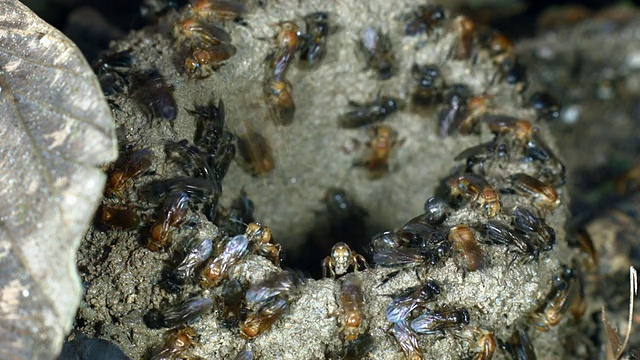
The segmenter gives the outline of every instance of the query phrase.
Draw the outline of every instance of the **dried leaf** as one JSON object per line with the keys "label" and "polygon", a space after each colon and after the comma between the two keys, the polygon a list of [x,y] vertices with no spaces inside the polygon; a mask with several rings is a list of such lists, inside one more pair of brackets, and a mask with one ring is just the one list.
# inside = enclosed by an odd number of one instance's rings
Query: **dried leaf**
{"label": "dried leaf", "polygon": [[602,308],[602,316],[601,320],[603,324],[606,333],[605,350],[605,356],[606,360],[618,360],[622,355],[627,346],[632,328],[635,295],[637,295],[638,283],[638,279],[637,271],[632,265],[630,268],[630,291],[629,314],[627,328],[627,333],[624,342],[622,342],[616,330],[612,328],[611,324],[606,318],[604,305]]}
{"label": "dried leaf", "polygon": [[97,166],[116,158],[116,151],[113,119],[93,73],[79,51],[71,41],[40,19],[22,4],[14,0],[0,0],[0,114],[0,261],[0,359],[55,358],[61,347],[64,336],[70,330],[81,295],[81,287],[75,265],[75,251],[100,198],[105,178]]}

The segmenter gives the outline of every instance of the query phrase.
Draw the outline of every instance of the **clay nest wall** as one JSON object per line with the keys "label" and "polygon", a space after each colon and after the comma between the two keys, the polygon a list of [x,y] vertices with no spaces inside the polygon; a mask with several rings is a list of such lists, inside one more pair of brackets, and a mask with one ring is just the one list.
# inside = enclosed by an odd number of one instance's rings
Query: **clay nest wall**
{"label": "clay nest wall", "polygon": [[[318,272],[335,239],[320,243],[330,223],[323,198],[329,188],[343,188],[352,202],[366,211],[362,233],[365,240],[379,231],[396,229],[424,211],[424,203],[452,170],[462,175],[466,162],[453,159],[465,149],[495,139],[509,146],[507,157],[492,151],[484,155],[482,175],[500,196],[501,210],[492,219],[512,227],[514,206],[538,207],[532,202],[540,196],[499,190],[515,187],[511,175],[525,173],[545,181],[559,193],[560,205],[534,210],[556,232],[556,245],[551,251],[520,253],[512,246],[491,245],[484,231],[490,215],[473,201],[451,202],[445,222],[432,225],[446,236],[455,225],[470,225],[484,253],[485,266],[479,271],[464,271],[464,251],[451,254],[435,265],[419,266],[421,275],[438,283],[442,291],[426,308],[431,311],[468,309],[471,323],[438,334],[417,336],[424,358],[457,359],[480,352],[472,329],[486,329],[508,344],[519,327],[528,333],[539,358],[572,358],[561,341],[573,323],[571,319],[542,333],[529,326],[531,314],[543,306],[552,289],[552,279],[562,273],[564,264],[571,266],[574,251],[566,245],[564,230],[567,200],[559,181],[561,166],[551,158],[534,160],[526,154],[527,134],[517,140],[513,126],[492,132],[482,121],[476,134],[440,136],[437,115],[443,104],[418,108],[410,100],[417,83],[410,72],[413,64],[433,64],[439,67],[448,90],[455,83],[465,84],[473,95],[487,95],[487,113],[512,116],[532,122],[541,141],[553,147],[545,125],[532,110],[523,107],[519,91],[522,83],[508,83],[488,50],[473,36],[474,59],[456,59],[450,55],[463,41],[452,14],[428,32],[415,36],[404,36],[405,17],[414,10],[413,2],[316,2],[282,1],[248,5],[244,26],[230,21],[222,26],[230,33],[237,53],[207,79],[191,79],[182,72],[175,42],[170,33],[178,16],[172,15],[155,27],[136,32],[112,46],[112,52],[130,49],[135,62],[129,73],[156,67],[173,89],[178,111],[174,122],[153,116],[128,93],[110,96],[124,148],[150,148],[155,155],[151,169],[136,179],[123,198],[106,198],[105,203],[137,207],[148,223],[128,232],[96,226],[88,232],[77,257],[86,290],[76,323],[76,330],[117,343],[132,359],[146,358],[164,342],[168,329],[149,329],[143,318],[150,309],[161,308],[194,294],[214,300],[214,307],[191,325],[200,337],[197,345],[187,350],[190,356],[215,359],[229,358],[250,347],[258,359],[312,359],[344,356],[354,343],[345,339],[340,315],[344,310],[340,297],[344,278],[308,279],[297,295],[288,297],[289,308],[268,330],[248,340],[237,327],[222,322],[221,287],[205,288],[195,281],[173,293],[161,285],[167,273],[180,259],[180,250],[193,238],[210,236],[220,243],[225,235],[192,205],[187,225],[172,231],[173,246],[157,253],[146,248],[150,225],[159,217],[164,199],[139,196],[145,186],[159,180],[186,176],[180,167],[165,157],[166,142],[193,139],[197,119],[187,110],[222,98],[230,131],[241,137],[249,128],[262,133],[273,149],[275,168],[265,177],[252,176],[237,156],[223,181],[219,208],[229,208],[243,190],[255,205],[255,219],[272,229],[273,237],[287,251],[283,266],[306,264],[305,271]],[[292,86],[296,109],[294,121],[286,127],[275,123],[264,98],[265,58],[274,47],[275,23],[292,19],[304,29],[302,15],[317,11],[327,11],[335,29],[327,38],[327,55],[316,69],[303,69],[293,64],[286,75]],[[361,331],[372,340],[357,357],[394,360],[403,356],[389,332],[392,325],[384,316],[392,295],[421,283],[413,269],[405,269],[382,285],[381,281],[395,269],[372,265],[370,269],[357,272],[364,296]],[[348,101],[367,102],[379,94],[397,96],[406,106],[383,121],[398,132],[399,144],[391,151],[389,174],[372,180],[366,168],[353,164],[366,157],[367,128],[342,129],[336,120],[349,109]],[[358,54],[358,42],[365,27],[375,27],[390,37],[396,63],[394,75],[382,81]],[[282,270],[260,255],[248,254],[228,271],[229,281],[237,280],[246,288]],[[508,356],[505,351],[496,351],[496,358]],[[315,255],[304,251],[314,245]],[[349,150],[359,142],[360,149]]]}

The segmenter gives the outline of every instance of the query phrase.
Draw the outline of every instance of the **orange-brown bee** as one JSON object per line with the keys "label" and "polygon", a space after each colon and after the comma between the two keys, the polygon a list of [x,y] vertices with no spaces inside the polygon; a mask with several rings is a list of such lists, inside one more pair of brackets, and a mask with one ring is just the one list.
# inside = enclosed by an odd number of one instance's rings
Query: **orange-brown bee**
{"label": "orange-brown bee", "polygon": [[507,134],[513,134],[515,138],[523,143],[527,143],[531,138],[535,130],[530,121],[509,116],[503,115],[486,115],[482,117],[482,121],[487,123],[491,132],[497,136]]}
{"label": "orange-brown bee", "polygon": [[122,198],[127,187],[131,184],[132,180],[139,176],[150,168],[155,157],[154,153],[149,149],[140,149],[124,156],[117,160],[109,174],[106,187],[106,194],[110,195],[114,195]]}
{"label": "orange-brown bee", "polygon": [[197,340],[198,336],[194,329],[190,327],[185,327],[179,329],[170,331],[163,346],[158,349],[151,357],[150,360],[157,360],[172,359],[177,357],[193,346],[197,344]]}
{"label": "orange-brown bee", "polygon": [[423,360],[423,355],[422,350],[419,345],[417,337],[414,331],[411,329],[406,321],[402,321],[393,324],[393,327],[389,331],[396,341],[396,342],[403,352],[405,360]]}
{"label": "orange-brown bee", "polygon": [[193,3],[188,5],[187,15],[190,17],[194,17],[209,22],[218,20],[223,21],[228,21],[241,22],[242,20],[241,16],[245,11],[245,5],[240,1],[218,0],[195,0]]}
{"label": "orange-brown bee", "polygon": [[266,301],[254,312],[250,312],[245,320],[240,325],[240,329],[244,337],[251,338],[255,337],[259,335],[270,328],[274,322],[278,320],[285,312],[289,307],[288,301],[281,297],[278,296]]}
{"label": "orange-brown bee", "polygon": [[559,205],[561,201],[557,192],[552,186],[524,173],[520,173],[509,176],[513,185],[513,189],[517,194],[533,198],[533,205],[541,209],[550,211],[554,209]]}
{"label": "orange-brown bee", "polygon": [[264,91],[270,111],[276,123],[282,125],[288,125],[292,123],[294,119],[295,109],[295,104],[293,100],[291,83],[285,79],[279,80],[272,78],[265,84]]}
{"label": "orange-brown bee", "polygon": [[475,56],[474,44],[476,40],[476,24],[471,19],[463,15],[461,15],[456,17],[453,21],[454,30],[458,37],[456,44],[451,50],[451,54],[454,59],[466,60]]}
{"label": "orange-brown bee", "polygon": [[510,39],[503,34],[496,32],[491,36],[489,43],[489,51],[495,65],[499,67],[499,73],[505,74],[515,66],[516,58],[514,47]]}
{"label": "orange-brown bee", "polygon": [[455,197],[459,195],[468,200],[475,202],[477,206],[481,207],[489,218],[494,217],[499,213],[501,207],[498,193],[483,177],[472,174],[465,174],[458,176],[453,176],[446,181],[450,192],[450,195]]}
{"label": "orange-brown bee", "polygon": [[475,360],[491,360],[495,351],[497,343],[495,337],[493,333],[487,329],[482,327],[474,327],[470,330],[472,330],[475,342],[471,348],[476,352],[472,359]]}
{"label": "orange-brown bee", "polygon": [[206,48],[218,45],[222,43],[231,43],[231,36],[227,31],[211,23],[200,21],[195,18],[186,18],[175,22],[173,30],[173,34],[179,47],[188,44],[195,47],[202,47]]}
{"label": "orange-brown bee", "polygon": [[222,43],[217,45],[208,47],[195,47],[190,49],[184,60],[183,67],[188,76],[198,79],[202,79],[208,77],[223,64],[221,63],[236,54],[236,48],[232,45],[228,43]]}
{"label": "orange-brown bee", "polygon": [[558,325],[568,310],[571,310],[576,319],[582,316],[585,309],[584,298],[581,281],[571,269],[566,268],[561,276],[554,276],[553,281],[553,289],[545,304],[533,314],[531,316],[530,321],[537,330],[545,332],[551,327]]}
{"label": "orange-brown bee", "polygon": [[248,169],[253,175],[262,176],[268,175],[274,168],[275,164],[271,147],[265,137],[259,133],[251,131],[248,131],[245,135],[238,137],[238,150]]}
{"label": "orange-brown bee", "polygon": [[280,256],[281,248],[280,244],[274,243],[272,237],[272,233],[269,228],[259,223],[251,222],[253,223],[248,224],[246,229],[245,234],[250,243],[251,243],[252,251],[271,260],[276,266],[280,266]]}
{"label": "orange-brown bee", "polygon": [[300,32],[297,24],[292,21],[284,21],[277,24],[277,34],[275,35],[274,42],[276,44],[276,48],[268,57],[268,77],[278,81],[285,81],[285,75],[288,68],[294,58],[294,52],[300,48],[302,41],[300,38]]}
{"label": "orange-brown bee", "polygon": [[167,202],[164,207],[160,218],[152,225],[147,245],[147,248],[152,251],[159,251],[160,249],[167,248],[171,243],[171,227],[177,227],[184,221],[188,211],[189,199],[190,201],[189,195],[181,192],[173,195]]}
{"label": "orange-brown bee", "polygon": [[369,170],[369,177],[373,179],[381,177],[389,171],[389,165],[388,161],[391,150],[398,144],[398,134],[392,127],[385,125],[375,125],[369,128],[368,133],[370,140],[366,143],[370,151],[368,156],[363,163]]}
{"label": "orange-brown bee", "polygon": [[392,48],[392,44],[388,36],[371,27],[366,27],[362,32],[360,42],[360,49],[365,55],[367,67],[376,70],[379,80],[385,80],[393,76],[396,71],[396,60],[393,54]]}
{"label": "orange-brown bee", "polygon": [[456,130],[461,134],[469,134],[476,133],[480,116],[486,113],[491,106],[489,95],[481,95],[469,98],[466,102],[464,114],[454,121],[452,128]]}
{"label": "orange-brown bee", "polygon": [[104,204],[99,207],[97,219],[99,223],[110,228],[115,228],[125,230],[132,230],[140,226],[141,221],[139,215],[133,208]]}
{"label": "orange-brown bee", "polygon": [[354,341],[363,331],[363,324],[364,320],[363,307],[364,300],[361,281],[354,275],[350,274],[345,276],[341,286],[341,296],[342,312],[340,317],[341,329],[344,335],[344,339],[347,341]]}
{"label": "orange-brown bee", "polygon": [[448,237],[456,256],[458,263],[467,271],[475,271],[481,269],[484,264],[484,254],[477,241],[474,233],[472,229],[465,225],[457,225],[451,229]]}
{"label": "orange-brown bee", "polygon": [[223,244],[223,247],[221,252],[207,263],[203,271],[201,284],[206,287],[218,286],[222,280],[226,278],[231,267],[237,263],[247,253],[249,243],[247,237],[243,234],[234,237]]}
{"label": "orange-brown bee", "polygon": [[579,228],[568,231],[568,240],[571,246],[577,247],[586,255],[587,259],[582,262],[583,268],[588,271],[594,271],[598,269],[599,263],[599,256],[596,249],[592,239],[588,231],[583,227],[579,227]]}
{"label": "orange-brown bee", "polygon": [[358,272],[358,261],[366,268],[368,268],[367,262],[363,256],[352,251],[346,243],[338,242],[332,248],[331,255],[326,257],[323,262],[323,276],[327,278],[327,270],[332,277],[339,276],[347,273],[348,269],[353,266],[354,271]]}

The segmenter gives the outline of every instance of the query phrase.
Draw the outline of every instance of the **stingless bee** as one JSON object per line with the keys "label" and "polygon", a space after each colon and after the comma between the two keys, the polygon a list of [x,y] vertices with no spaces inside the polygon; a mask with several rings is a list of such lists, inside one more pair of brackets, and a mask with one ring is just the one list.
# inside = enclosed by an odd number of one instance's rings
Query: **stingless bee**
{"label": "stingless bee", "polygon": [[172,328],[191,323],[209,311],[213,308],[213,301],[209,298],[203,298],[192,296],[162,309],[151,309],[144,317],[145,322],[149,328],[153,329],[166,328]]}
{"label": "stingless bee", "polygon": [[341,330],[346,341],[354,341],[364,331],[363,326],[364,319],[363,308],[364,298],[362,290],[362,285],[359,279],[354,274],[345,275],[341,285],[341,297],[342,311],[340,315]]}
{"label": "stingless bee", "polygon": [[389,331],[396,341],[396,342],[403,352],[405,360],[423,360],[423,354],[418,342],[415,332],[412,330],[407,321],[401,321],[393,324],[393,325]]}
{"label": "stingless bee", "polygon": [[410,325],[413,330],[414,331],[419,334],[428,334],[443,333],[443,330],[448,329],[459,329],[463,326],[469,324],[470,318],[468,311],[464,308],[459,310],[451,310],[431,311],[420,315],[411,321]]}
{"label": "stingless bee", "polygon": [[210,260],[205,266],[202,276],[202,285],[206,287],[211,287],[218,286],[221,282],[223,280],[227,278],[230,268],[239,262],[248,250],[249,242],[247,238],[243,233],[228,240],[222,244],[222,251],[215,257]]}
{"label": "stingless bee", "polygon": [[378,96],[375,101],[362,104],[350,101],[348,105],[354,109],[340,116],[339,121],[339,125],[344,128],[355,128],[359,127],[383,120],[398,110],[399,105],[399,101],[397,98],[388,96]]}
{"label": "stingless bee", "polygon": [[247,225],[245,234],[250,243],[251,251],[265,257],[273,262],[273,265],[280,266],[280,258],[281,246],[273,241],[271,229],[259,223],[253,222]]}
{"label": "stingless bee", "polygon": [[266,176],[274,169],[275,163],[271,147],[268,141],[264,136],[257,132],[249,131],[245,134],[238,137],[238,150],[246,165],[246,167],[254,176]]}
{"label": "stingless bee", "polygon": [[393,54],[391,42],[388,35],[384,34],[372,27],[367,27],[362,30],[359,46],[365,56],[367,67],[375,70],[380,80],[386,80],[393,76],[396,70],[396,60]]}
{"label": "stingless bee", "polygon": [[465,200],[473,202],[477,206],[484,210],[485,214],[490,218],[497,216],[501,209],[500,199],[497,191],[488,183],[486,179],[478,175],[470,174],[465,174],[461,175],[455,175],[445,180],[450,196],[455,197],[460,196]]}
{"label": "stingless bee", "polygon": [[356,273],[358,270],[358,261],[366,268],[368,268],[368,264],[363,256],[352,251],[346,243],[338,242],[332,247],[331,254],[324,259],[322,264],[323,268],[323,277],[327,277],[327,270],[332,277],[343,275],[347,273],[349,268],[353,267]]}
{"label": "stingless bee", "polygon": [[171,228],[178,228],[184,221],[189,211],[188,204],[189,206],[190,196],[184,192],[179,192],[171,195],[171,196],[164,205],[160,218],[152,225],[147,244],[147,248],[152,251],[157,251],[169,247],[171,244]]}
{"label": "stingless bee", "polygon": [[121,157],[114,163],[113,167],[109,172],[105,192],[108,195],[113,195],[123,199],[125,191],[133,181],[136,178],[140,176],[150,168],[155,158],[154,153],[149,149],[145,148],[145,149],[136,150]]}
{"label": "stingless bee", "polygon": [[463,225],[456,225],[450,230],[448,238],[452,244],[452,248],[455,254],[455,257],[459,265],[466,271],[476,271],[483,268],[485,259],[484,254],[477,241],[474,232],[469,226]]}
{"label": "stingless bee", "polygon": [[532,198],[532,204],[538,208],[548,211],[553,210],[559,206],[561,200],[556,190],[552,186],[524,173],[510,175],[510,180],[512,181],[513,191],[518,194],[523,196]]}
{"label": "stingless bee", "polygon": [[244,337],[251,338],[255,337],[259,335],[270,328],[274,322],[278,320],[285,312],[289,307],[288,301],[281,297],[277,296],[262,303],[258,309],[254,312],[250,312],[245,319],[240,325],[240,329]]}
{"label": "stingless bee", "polygon": [[161,360],[172,359],[182,355],[187,350],[197,344],[198,335],[194,329],[190,327],[183,327],[185,328],[176,329],[169,332],[166,338],[164,345],[157,349],[151,357],[150,360]]}
{"label": "stingless bee", "polygon": [[391,302],[386,309],[386,320],[392,323],[406,322],[413,310],[423,307],[428,302],[434,301],[437,295],[441,292],[440,287],[435,281],[429,280],[423,284],[405,289],[403,292],[393,297]]}

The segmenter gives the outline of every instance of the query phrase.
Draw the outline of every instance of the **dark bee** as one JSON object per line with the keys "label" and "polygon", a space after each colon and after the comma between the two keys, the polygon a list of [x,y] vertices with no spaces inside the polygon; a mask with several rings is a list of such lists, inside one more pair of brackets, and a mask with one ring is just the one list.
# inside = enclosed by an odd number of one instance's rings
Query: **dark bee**
{"label": "dark bee", "polygon": [[165,144],[166,159],[173,161],[181,166],[184,172],[195,177],[201,177],[210,180],[217,179],[217,176],[207,162],[205,156],[198,147],[192,145],[186,140],[180,140],[182,141],[174,142],[170,141]]}
{"label": "dark bee", "polygon": [[258,223],[252,222],[247,225],[245,234],[251,245],[251,251],[257,254],[265,257],[272,261],[276,266],[280,266],[280,258],[281,248],[280,244],[273,242],[271,230],[267,227]]}
{"label": "dark bee", "polygon": [[274,78],[266,82],[264,89],[264,93],[272,116],[275,122],[280,125],[288,125],[293,122],[295,113],[295,104],[293,100],[291,83],[287,79],[278,80]]}
{"label": "dark bee", "polygon": [[197,340],[198,336],[194,329],[190,327],[185,327],[180,329],[172,330],[167,336],[164,345],[157,349],[150,358],[150,360],[164,360],[176,358],[193,346],[197,344]]}
{"label": "dark bee", "polygon": [[470,321],[470,317],[468,312],[465,308],[460,310],[447,310],[427,312],[417,317],[411,321],[410,325],[413,330],[414,331],[419,334],[428,334],[443,333],[443,330],[448,329],[459,329],[464,325],[468,325]]}
{"label": "dark bee", "polygon": [[126,50],[110,54],[102,55],[98,60],[93,63],[92,67],[97,76],[102,89],[105,96],[111,95],[117,93],[123,93],[129,84],[128,73],[134,62],[134,58],[131,54],[131,49]]}
{"label": "dark bee", "polygon": [[260,176],[266,176],[272,171],[275,165],[271,147],[268,141],[264,136],[257,132],[249,131],[244,135],[238,137],[238,150],[246,165],[246,167],[253,175]]}
{"label": "dark bee", "polygon": [[483,177],[472,174],[466,174],[462,175],[454,175],[445,180],[446,187],[449,195],[455,203],[455,198],[459,196],[468,201],[472,202],[477,206],[484,210],[485,214],[490,218],[498,215],[501,207],[498,193]]}
{"label": "dark bee", "polygon": [[190,297],[170,306],[160,309],[152,309],[145,315],[144,319],[147,326],[152,329],[167,328],[171,328],[180,326],[191,323],[212,309],[213,305],[213,301],[209,298]]}
{"label": "dark bee", "polygon": [[544,252],[552,249],[555,244],[556,237],[554,229],[546,224],[543,219],[538,217],[531,209],[523,206],[516,206],[512,213],[514,217],[513,222],[515,230],[527,235],[534,240],[534,242],[540,246]]}
{"label": "dark bee", "polygon": [[255,284],[252,284],[247,290],[245,297],[246,301],[252,303],[263,303],[277,296],[286,297],[290,297],[295,296],[300,293],[300,288],[306,281],[302,275],[298,273],[289,271],[284,271],[273,274],[265,280]]}
{"label": "dark bee", "polygon": [[539,175],[540,179],[549,183],[557,187],[564,185],[566,181],[566,169],[563,163],[559,160],[551,149],[541,137],[538,128],[534,128],[530,140],[526,143],[525,152],[525,160],[540,161],[546,165]]}
{"label": "dark bee", "polygon": [[185,255],[183,259],[170,274],[170,282],[175,285],[180,285],[185,284],[194,278],[195,271],[209,258],[213,250],[213,239],[205,236],[206,237],[197,237],[190,241],[186,247]]}
{"label": "dark bee", "polygon": [[362,32],[360,42],[360,48],[365,55],[367,67],[376,70],[379,80],[386,80],[395,74],[396,61],[392,51],[391,42],[388,35],[380,33],[380,31],[368,26]]}
{"label": "dark bee", "polygon": [[339,119],[339,125],[344,128],[355,128],[370,124],[374,122],[381,121],[398,110],[399,100],[393,97],[381,96],[383,97],[378,96],[376,100],[369,103],[361,104],[354,102],[349,102],[350,107],[355,109],[342,115]]}
{"label": "dark bee", "polygon": [[240,329],[244,337],[251,338],[255,337],[259,335],[270,328],[274,322],[278,320],[285,312],[289,307],[288,302],[282,298],[277,296],[261,304],[259,308],[254,312],[249,312],[245,320],[240,325]]}
{"label": "dark bee", "polygon": [[347,273],[349,268],[353,267],[356,273],[358,270],[358,261],[366,268],[368,268],[367,262],[363,256],[352,251],[346,243],[338,242],[332,248],[330,256],[325,257],[322,264],[323,270],[323,277],[327,277],[327,270],[332,277],[343,275]]}
{"label": "dark bee", "polygon": [[513,360],[536,360],[536,356],[535,351],[528,336],[526,332],[523,328],[518,327],[513,334],[509,343],[499,342],[501,343],[501,347],[511,355]]}
{"label": "dark bee", "polygon": [[528,103],[536,112],[540,118],[548,120],[557,120],[560,116],[561,105],[552,95],[546,92],[535,92],[530,96]]}
{"label": "dark bee", "polygon": [[389,172],[389,158],[391,151],[398,143],[398,134],[394,129],[386,125],[374,125],[368,130],[369,140],[367,143],[369,150],[369,155],[361,162],[356,163],[356,165],[363,164],[369,169],[369,178],[374,179],[379,178]]}
{"label": "dark bee", "polygon": [[410,36],[414,36],[423,33],[429,34],[436,28],[442,25],[446,17],[443,6],[430,4],[428,5],[421,5],[411,14],[411,18],[404,27],[404,34]]}
{"label": "dark bee", "polygon": [[353,341],[364,331],[363,327],[364,317],[363,310],[362,312],[364,300],[361,282],[355,275],[352,274],[345,276],[341,286],[341,297],[342,311],[340,316],[341,330],[346,341]]}
{"label": "dark bee", "polygon": [[425,220],[430,224],[435,226],[439,225],[445,221],[447,216],[447,206],[446,202],[442,199],[437,197],[430,197],[425,203],[424,207],[425,213]]}
{"label": "dark bee", "polygon": [[527,89],[529,84],[527,78],[526,69],[520,62],[516,61],[514,65],[505,75],[505,81],[509,84],[514,86],[516,93],[522,95]]}
{"label": "dark bee", "polygon": [[237,327],[242,313],[242,309],[245,305],[245,295],[243,285],[237,280],[231,280],[224,283],[221,291],[222,305],[222,318],[225,325],[231,328]]}
{"label": "dark bee", "polygon": [[241,24],[243,21],[241,16],[245,13],[245,6],[242,2],[225,0],[195,0],[188,6],[187,15],[189,17],[194,17],[201,20],[209,22],[218,21],[233,21]]}
{"label": "dark bee", "polygon": [[222,280],[227,278],[229,269],[237,263],[247,253],[249,242],[245,235],[238,235],[228,240],[222,245],[222,251],[215,257],[208,262],[204,269],[202,276],[202,286],[209,287],[218,286]]}
{"label": "dark bee", "polygon": [[325,12],[314,12],[304,16],[304,20],[306,25],[306,33],[302,36],[303,40],[300,50],[300,55],[299,57],[303,66],[308,68],[315,67],[324,58],[326,51],[326,45],[327,37],[331,29],[329,22],[329,14]]}
{"label": "dark bee", "polygon": [[138,177],[150,168],[155,158],[154,153],[149,149],[139,149],[141,150],[134,151],[119,158],[115,163],[109,172],[105,192],[108,195],[114,195],[122,198],[127,187],[131,184],[132,180]]}
{"label": "dark bee", "polygon": [[451,55],[454,59],[463,60],[471,59],[477,56],[475,47],[476,37],[476,25],[469,17],[462,15],[458,15],[453,21],[454,30],[458,38],[455,44],[451,50]]}
{"label": "dark bee", "polygon": [[529,238],[522,234],[517,232],[505,224],[497,220],[489,220],[484,226],[485,233],[491,243],[507,246],[513,248],[518,253],[523,254],[535,259],[539,254],[539,249],[531,242]]}
{"label": "dark bee", "polygon": [[431,253],[422,249],[412,248],[390,248],[388,249],[381,249],[373,253],[373,260],[376,265],[383,267],[399,269],[416,269],[427,266],[428,264],[433,263],[432,259],[435,259],[434,255]]}
{"label": "dark bee", "polygon": [[215,46],[207,47],[194,47],[184,51],[180,59],[184,59],[182,67],[187,75],[192,78],[203,79],[212,75],[212,73],[222,66],[224,61],[232,57],[237,51],[234,45],[227,43],[222,43]]}
{"label": "dark bee", "polygon": [[159,116],[165,119],[172,121],[177,118],[178,108],[171,89],[160,72],[156,69],[151,70],[134,73],[133,80],[132,96],[147,113],[150,118]]}
{"label": "dark bee", "polygon": [[546,301],[530,318],[530,322],[537,330],[545,332],[552,327],[557,326],[564,317],[567,311],[571,309],[573,314],[577,318],[581,317],[585,310],[584,297],[581,282],[571,269],[566,268],[561,276],[554,276],[552,280],[553,282],[553,289]]}
{"label": "dark bee", "polygon": [[112,229],[119,229],[127,231],[135,229],[140,226],[141,220],[137,211],[133,207],[118,206],[106,204],[102,204],[98,209],[96,218],[99,223],[100,224]]}
{"label": "dark bee", "polygon": [[452,243],[452,247],[455,254],[455,258],[460,266],[466,271],[475,271],[483,268],[484,264],[484,253],[476,240],[475,235],[472,229],[465,225],[458,225],[451,228],[448,239]]}
{"label": "dark bee", "polygon": [[403,352],[405,360],[423,360],[423,354],[418,342],[417,336],[406,321],[402,321],[393,324],[393,325],[389,331],[396,341],[396,342]]}
{"label": "dark bee", "polygon": [[559,195],[553,187],[535,178],[523,173],[520,173],[509,176],[512,182],[513,190],[517,194],[532,198],[532,204],[540,209],[549,211],[558,207],[561,201]]}
{"label": "dark bee", "polygon": [[484,115],[481,120],[488,125],[491,132],[497,136],[501,135],[510,134],[514,136],[516,140],[520,141],[521,143],[526,144],[532,137],[534,129],[530,121],[509,116],[503,115]]}
{"label": "dark bee", "polygon": [[466,159],[466,165],[465,172],[483,174],[484,172],[484,163],[489,160],[500,159],[507,159],[508,155],[508,147],[506,144],[502,144],[495,141],[492,141],[480,144],[466,149],[459,154],[453,159],[457,161]]}
{"label": "dark bee", "polygon": [[424,106],[442,102],[444,89],[446,85],[439,68],[435,65],[420,65],[414,64],[412,67],[411,72],[413,79],[418,83],[412,97],[412,101],[416,104]]}
{"label": "dark bee", "polygon": [[470,91],[467,86],[460,84],[454,84],[451,89],[447,94],[445,99],[446,105],[438,112],[437,117],[439,131],[439,135],[442,137],[452,134],[455,130],[454,124],[459,124],[466,111],[466,105],[467,101],[470,96]]}
{"label": "dark bee", "polygon": [[435,300],[436,296],[441,292],[440,288],[436,282],[430,280],[423,284],[409,288],[399,294],[394,296],[391,302],[386,309],[386,320],[392,323],[405,322],[411,314],[412,311],[423,306],[427,303]]}
{"label": "dark bee", "polygon": [[169,247],[171,243],[171,228],[177,228],[184,221],[189,209],[188,208],[190,198],[187,193],[175,193],[168,199],[163,208],[160,218],[152,225],[147,245],[147,248],[152,251],[158,251],[161,249]]}

